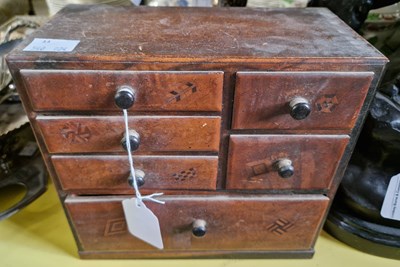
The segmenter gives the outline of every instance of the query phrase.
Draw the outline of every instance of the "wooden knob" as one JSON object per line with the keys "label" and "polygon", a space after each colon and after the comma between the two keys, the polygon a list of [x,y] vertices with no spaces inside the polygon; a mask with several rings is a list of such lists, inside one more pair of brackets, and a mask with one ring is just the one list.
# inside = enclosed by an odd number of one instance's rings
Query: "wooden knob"
{"label": "wooden knob", "polygon": [[295,97],[289,104],[290,110],[290,114],[293,119],[298,120],[302,120],[306,118],[310,113],[311,111],[311,107],[308,101],[304,98],[300,97]]}
{"label": "wooden knob", "polygon": [[[144,185],[145,183],[145,179],[144,181],[145,174],[142,170],[138,169],[136,169],[135,172],[135,176],[138,188]],[[134,183],[133,178],[131,175],[128,178],[128,184],[133,187],[134,187]]]}
{"label": "wooden knob", "polygon": [[114,98],[115,99],[115,103],[119,108],[124,109],[128,109],[133,106],[133,105],[135,101],[135,96],[136,96],[135,92],[132,87],[126,86],[121,86],[117,91]]}
{"label": "wooden knob", "polygon": [[195,220],[192,225],[192,234],[197,237],[203,237],[206,233],[206,222],[203,220],[197,219],[199,220]]}
{"label": "wooden knob", "polygon": [[[140,137],[139,133],[138,133],[134,130],[130,130],[129,133],[129,138],[128,138],[130,142],[131,151],[134,151],[138,149],[140,144]],[[127,151],[127,145],[126,141],[127,139],[125,134],[124,136],[121,140],[121,144],[123,148],[123,149]]]}
{"label": "wooden knob", "polygon": [[279,176],[283,178],[287,178],[291,177],[294,173],[294,168],[292,165],[292,161],[288,159],[281,159],[276,163],[277,169]]}

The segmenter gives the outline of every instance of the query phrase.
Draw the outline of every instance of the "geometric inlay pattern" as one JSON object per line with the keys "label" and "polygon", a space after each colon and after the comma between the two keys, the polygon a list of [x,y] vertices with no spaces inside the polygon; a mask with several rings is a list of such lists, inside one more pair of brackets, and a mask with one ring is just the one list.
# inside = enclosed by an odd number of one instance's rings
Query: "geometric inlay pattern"
{"label": "geometric inlay pattern", "polygon": [[175,173],[172,175],[175,179],[177,181],[186,181],[184,180],[195,178],[197,174],[197,172],[195,168],[189,168],[191,169],[180,171],[182,172]]}
{"label": "geometric inlay pattern", "polygon": [[267,230],[273,233],[278,235],[282,235],[286,233],[288,230],[294,226],[294,224],[284,219],[279,219],[267,227]]}
{"label": "geometric inlay pattern", "polygon": [[66,139],[70,140],[73,143],[83,143],[88,142],[91,137],[91,133],[90,129],[86,126],[85,126],[80,123],[70,123],[66,125],[65,125],[61,131],[61,135]]}
{"label": "geometric inlay pattern", "polygon": [[119,218],[117,219],[111,219],[107,221],[104,233],[104,236],[107,236],[121,234],[126,232],[127,230],[127,226],[125,218]]}
{"label": "geometric inlay pattern", "polygon": [[326,94],[316,101],[317,110],[320,112],[325,113],[331,113],[336,107],[339,103],[337,98],[335,94]]}
{"label": "geometric inlay pattern", "polygon": [[269,160],[259,160],[257,161],[246,163],[246,169],[248,178],[249,178],[265,174],[271,171],[271,161]]}
{"label": "geometric inlay pattern", "polygon": [[189,82],[185,83],[187,84],[181,84],[177,86],[177,88],[169,92],[169,96],[166,101],[166,103],[178,102],[184,99],[189,97],[196,92],[197,92],[197,87],[193,84]]}

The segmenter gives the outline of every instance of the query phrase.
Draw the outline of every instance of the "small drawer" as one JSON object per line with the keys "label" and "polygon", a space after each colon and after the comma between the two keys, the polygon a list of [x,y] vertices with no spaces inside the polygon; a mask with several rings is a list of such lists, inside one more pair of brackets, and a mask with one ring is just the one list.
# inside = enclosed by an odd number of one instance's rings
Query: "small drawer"
{"label": "small drawer", "polygon": [[337,167],[349,140],[349,137],[345,135],[285,135],[234,135],[230,137],[228,165],[226,184],[227,189],[249,189],[272,190],[290,189],[297,190],[320,190],[329,188]]}
{"label": "small drawer", "polygon": [[[85,251],[114,252],[123,251],[132,252],[136,251],[139,257],[149,252],[162,256],[175,251],[174,256],[192,255],[191,253],[200,252],[196,255],[227,251],[274,251],[311,250],[328,204],[328,198],[316,195],[288,196],[252,196],[222,196],[166,196],[158,199],[165,200],[165,205],[146,202],[146,206],[152,210],[159,220],[164,247],[161,251],[136,238],[128,233],[122,208],[121,201],[125,198],[119,197],[67,197],[65,204],[81,248]],[[205,225],[202,232],[203,237],[193,236],[193,222],[202,220]]]}
{"label": "small drawer", "polygon": [[[129,128],[136,131],[140,136],[140,142],[137,152],[165,152],[188,151],[202,151],[217,152],[219,148],[220,117],[200,116],[129,116]],[[121,145],[121,141],[125,133],[124,122],[122,116],[59,117],[55,116],[40,116],[37,117],[37,123],[44,137],[47,148],[50,153],[114,152],[120,152],[125,151]]]}
{"label": "small drawer", "polygon": [[374,74],[370,72],[345,73],[339,72],[238,72],[236,78],[236,86],[232,129],[272,129],[317,130],[342,130],[349,132],[353,128],[367,93]]}
{"label": "small drawer", "polygon": [[[79,156],[59,155],[53,155],[51,159],[63,190],[74,192],[82,191],[86,194],[92,194],[100,192],[104,194],[127,194],[132,193],[133,188],[128,185],[128,177],[130,173],[127,156],[117,155],[83,155]],[[140,188],[147,189],[171,189],[216,190],[216,184],[218,165],[218,157],[214,156],[133,156],[135,170],[142,170],[145,175],[143,179],[144,183]]]}
{"label": "small drawer", "polygon": [[92,111],[107,111],[120,109],[114,103],[114,97],[118,88],[122,86],[129,86],[136,92],[135,103],[131,109],[135,111],[221,111],[222,99],[223,72],[213,71],[205,72],[165,71],[112,71],[90,70],[79,71],[71,70],[38,70],[22,69],[21,74],[34,111],[58,111],[69,110]]}

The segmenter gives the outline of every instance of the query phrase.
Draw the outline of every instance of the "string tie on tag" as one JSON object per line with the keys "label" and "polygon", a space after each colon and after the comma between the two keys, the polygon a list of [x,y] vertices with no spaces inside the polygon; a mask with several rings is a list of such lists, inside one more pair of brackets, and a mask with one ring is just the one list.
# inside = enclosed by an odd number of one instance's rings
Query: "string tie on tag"
{"label": "string tie on tag", "polygon": [[160,196],[164,194],[162,193],[155,193],[150,195],[144,196],[142,196],[139,190],[135,173],[132,154],[131,150],[131,146],[129,138],[128,114],[127,110],[123,109],[125,127],[126,145],[128,153],[128,157],[131,175],[133,180],[133,184],[137,201],[139,204],[143,202],[143,200],[146,200],[161,204],[165,204],[165,202],[160,200],[154,199],[154,197]]}

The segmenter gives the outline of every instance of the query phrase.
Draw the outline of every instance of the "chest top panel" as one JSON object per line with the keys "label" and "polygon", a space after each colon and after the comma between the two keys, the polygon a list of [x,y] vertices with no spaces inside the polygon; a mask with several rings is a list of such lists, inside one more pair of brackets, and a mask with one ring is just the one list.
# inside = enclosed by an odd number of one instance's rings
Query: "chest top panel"
{"label": "chest top panel", "polygon": [[[346,61],[362,58],[383,59],[382,55],[350,29],[346,25],[327,9],[272,9],[228,8],[155,8],[137,7],[133,8],[104,6],[100,5],[92,6],[71,5],[58,14],[53,19],[32,35],[10,56],[13,60],[44,61],[50,59],[71,62],[82,61],[183,62],[268,62],[281,59],[288,61],[301,58],[332,58]],[[65,53],[37,52],[25,52],[21,50],[35,38],[71,39],[81,41],[72,52]]]}

